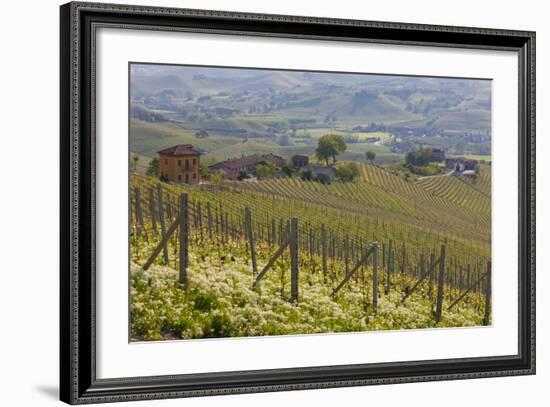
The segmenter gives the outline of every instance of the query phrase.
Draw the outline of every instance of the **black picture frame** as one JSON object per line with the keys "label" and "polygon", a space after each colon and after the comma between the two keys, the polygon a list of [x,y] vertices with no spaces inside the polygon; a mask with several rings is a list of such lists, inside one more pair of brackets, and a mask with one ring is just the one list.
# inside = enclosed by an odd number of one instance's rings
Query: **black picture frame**
{"label": "black picture frame", "polygon": [[[74,2],[60,6],[60,144],[61,154],[60,177],[61,184],[60,227],[60,399],[71,404],[91,403],[320,388],[535,374],[535,32],[521,31],[290,16]],[[95,125],[94,120],[95,104],[94,37],[96,28],[109,25],[137,30],[170,30],[257,36],[331,40],[514,51],[519,56],[519,166],[518,170],[519,230],[518,296],[519,300],[519,348],[517,354],[507,356],[330,366],[164,376],[106,379],[96,379],[95,306]]]}

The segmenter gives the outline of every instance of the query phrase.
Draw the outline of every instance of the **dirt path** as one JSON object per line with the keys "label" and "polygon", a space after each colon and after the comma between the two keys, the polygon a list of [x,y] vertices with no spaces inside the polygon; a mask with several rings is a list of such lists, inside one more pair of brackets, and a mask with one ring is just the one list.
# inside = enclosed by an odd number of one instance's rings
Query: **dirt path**
{"label": "dirt path", "polygon": [[443,174],[428,176],[420,177],[416,180],[419,181],[423,179],[431,178],[436,177],[451,176],[454,172],[454,170],[452,170],[447,173]]}

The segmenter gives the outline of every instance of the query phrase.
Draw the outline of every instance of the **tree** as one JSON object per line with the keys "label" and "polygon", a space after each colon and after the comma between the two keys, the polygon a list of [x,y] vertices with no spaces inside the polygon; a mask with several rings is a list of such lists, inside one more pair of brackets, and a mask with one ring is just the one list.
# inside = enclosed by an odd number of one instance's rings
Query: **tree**
{"label": "tree", "polygon": [[376,154],[372,151],[367,151],[366,154],[366,159],[371,162],[371,164],[373,163],[376,157]]}
{"label": "tree", "polygon": [[301,175],[302,180],[311,181],[312,179],[312,171],[309,169],[307,169],[303,171]]}
{"label": "tree", "polygon": [[420,149],[407,153],[406,158],[406,163],[410,165],[423,166],[435,160],[433,156],[433,150],[430,148],[420,148]]}
{"label": "tree", "polygon": [[358,165],[354,162],[344,162],[346,163],[341,163],[336,166],[336,179],[342,182],[349,182],[354,180],[359,174],[359,169]]}
{"label": "tree", "polygon": [[256,168],[256,173],[259,179],[260,178],[264,178],[275,173],[277,169],[276,168],[273,164],[267,163],[265,164],[259,164]]}
{"label": "tree", "polygon": [[286,146],[290,145],[290,138],[288,134],[283,134],[278,137],[277,142],[280,146]]}
{"label": "tree", "polygon": [[317,148],[314,152],[319,160],[325,160],[327,167],[329,164],[329,159],[337,152],[333,143],[325,136],[324,136],[319,139]]}
{"label": "tree", "polygon": [[203,130],[199,130],[193,135],[197,138],[205,138],[209,137],[209,133],[207,131]]}
{"label": "tree", "polygon": [[331,182],[331,177],[326,174],[320,174],[316,176],[316,181],[324,185],[329,185]]}
{"label": "tree", "polygon": [[208,159],[200,160],[200,174],[201,178],[207,180],[211,177],[213,173],[210,169],[210,165],[211,165],[217,162],[216,161],[213,157]]}
{"label": "tree", "polygon": [[336,161],[336,156],[341,153],[345,151],[347,147],[345,140],[341,135],[332,134],[328,134],[321,137],[318,142],[318,146],[315,152],[318,159],[325,161],[327,166],[329,165],[329,158],[332,158],[334,164]]}
{"label": "tree", "polygon": [[332,134],[334,135],[330,135],[333,142],[336,148],[336,154],[333,154],[333,163],[336,163],[336,155],[337,155],[346,151],[347,147],[344,137],[340,135]]}
{"label": "tree", "polygon": [[223,180],[223,175],[217,172],[211,172],[209,176],[209,181],[214,184],[218,184],[222,182]]}
{"label": "tree", "polygon": [[146,171],[146,175],[159,178],[160,174],[160,166],[158,157],[154,157],[149,163]]}
{"label": "tree", "polygon": [[137,168],[139,160],[139,156],[136,154],[134,154],[132,158],[132,169],[134,173],[137,172]]}
{"label": "tree", "polygon": [[240,170],[237,179],[240,181],[242,181],[246,179],[250,178],[250,177],[247,171]]}
{"label": "tree", "polygon": [[480,174],[480,166],[479,164],[475,164],[474,167],[475,174],[478,175]]}
{"label": "tree", "polygon": [[281,169],[281,170],[286,176],[291,177],[293,176],[294,170],[293,168],[288,165],[284,165]]}

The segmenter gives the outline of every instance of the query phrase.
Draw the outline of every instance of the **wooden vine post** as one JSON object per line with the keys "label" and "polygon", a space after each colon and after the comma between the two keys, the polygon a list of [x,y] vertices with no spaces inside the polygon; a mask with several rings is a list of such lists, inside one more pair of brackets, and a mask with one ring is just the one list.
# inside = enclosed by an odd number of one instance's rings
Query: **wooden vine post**
{"label": "wooden vine post", "polygon": [[166,240],[166,227],[164,215],[163,196],[162,186],[159,183],[157,186],[157,190],[158,198],[157,196],[158,206],[158,213],[161,232],[161,239],[164,243],[162,248],[163,252],[163,263],[167,265],[169,260],[168,255],[168,249]]}
{"label": "wooden vine post", "polygon": [[292,218],[290,225],[290,234],[289,241],[290,251],[291,273],[291,296],[290,300],[295,303],[298,302],[299,288],[298,261],[298,218]]}
{"label": "wooden vine post", "polygon": [[420,255],[420,261],[419,259],[420,264],[420,268],[419,272],[420,274],[420,278],[424,276],[425,274],[425,261],[424,254],[423,251]]}
{"label": "wooden vine post", "polygon": [[393,261],[392,256],[393,258],[393,252],[392,247],[394,242],[390,239],[389,243],[389,247],[387,256],[388,256],[387,262],[386,273],[386,281],[385,292],[386,296],[389,292],[390,288],[390,279],[392,271],[393,265]]}
{"label": "wooden vine post", "polygon": [[443,296],[443,292],[445,281],[444,282],[445,272],[445,264],[446,246],[442,244],[441,249],[439,263],[438,286],[437,296],[436,315],[436,323],[440,322],[442,317]]}
{"label": "wooden vine post", "polygon": [[188,198],[187,193],[183,193],[180,195],[179,208],[180,217],[179,215],[179,279],[180,283],[186,285],[187,283],[188,254],[188,236],[189,232],[188,203]]}
{"label": "wooden vine post", "polygon": [[491,267],[491,261],[487,261],[486,281],[485,304],[485,313],[483,323],[486,326],[490,324],[491,304],[492,279],[491,272],[492,274]]}
{"label": "wooden vine post", "polygon": [[135,204],[136,222],[136,226],[137,234],[140,235],[144,230],[144,225],[142,208],[141,201],[141,195],[139,187],[135,186]]}
{"label": "wooden vine post", "polygon": [[430,265],[429,288],[429,292],[430,300],[433,301],[434,286],[435,276],[435,266],[434,268],[435,262],[435,252],[433,249],[430,255]]}
{"label": "wooden vine post", "polygon": [[346,233],[344,241],[344,253],[345,271],[345,275],[346,277],[349,273],[349,237]]}
{"label": "wooden vine post", "polygon": [[179,224],[179,216],[171,225],[167,231],[165,237],[160,240],[159,244],[155,248],[145,263],[142,268],[144,270],[148,270],[149,268],[165,246],[170,238],[175,232],[178,228]]}
{"label": "wooden vine post", "polygon": [[203,238],[203,231],[202,216],[202,212],[201,203],[202,202],[198,201],[196,209],[195,217],[197,217],[198,228],[199,230],[201,241]]}
{"label": "wooden vine post", "polygon": [[323,277],[324,281],[326,281],[327,273],[327,242],[326,229],[325,224],[322,224],[321,229],[321,233],[322,255],[322,267]]}
{"label": "wooden vine post", "polygon": [[156,219],[157,221],[156,212],[154,198],[154,192],[153,188],[149,188],[149,210],[152,224],[152,228],[155,234],[156,234],[157,230],[157,224]]}
{"label": "wooden vine post", "polygon": [[249,244],[252,264],[253,272],[253,276],[257,276],[257,268],[256,255],[254,243],[254,238],[252,222],[251,212],[249,207],[245,207],[245,224],[247,237]]}
{"label": "wooden vine post", "polygon": [[274,246],[275,246],[276,242],[276,225],[275,218],[272,218],[271,225],[271,245]]}
{"label": "wooden vine post", "polygon": [[212,215],[210,202],[207,202],[207,217],[208,229],[209,239],[212,240]]}
{"label": "wooden vine post", "polygon": [[378,243],[374,242],[372,245],[373,251],[373,293],[372,291],[373,299],[373,309],[374,315],[377,315],[378,299]]}

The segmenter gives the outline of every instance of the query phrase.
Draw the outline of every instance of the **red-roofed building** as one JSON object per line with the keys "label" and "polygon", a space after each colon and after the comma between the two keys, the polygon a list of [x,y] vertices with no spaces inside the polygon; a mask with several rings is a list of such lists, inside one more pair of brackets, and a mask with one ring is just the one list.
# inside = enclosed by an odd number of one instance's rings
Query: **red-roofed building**
{"label": "red-roofed building", "polygon": [[209,167],[211,171],[221,173],[226,179],[238,179],[240,173],[244,172],[252,175],[256,175],[256,169],[259,164],[271,164],[277,167],[281,167],[285,164],[285,160],[281,157],[270,153],[268,154],[255,154],[247,156],[243,156],[240,158],[234,158],[214,164]]}
{"label": "red-roofed building", "polygon": [[172,181],[177,183],[196,184],[200,182],[200,153],[194,149],[191,144],[181,144],[162,150],[158,152],[159,156],[160,171],[162,179]]}

